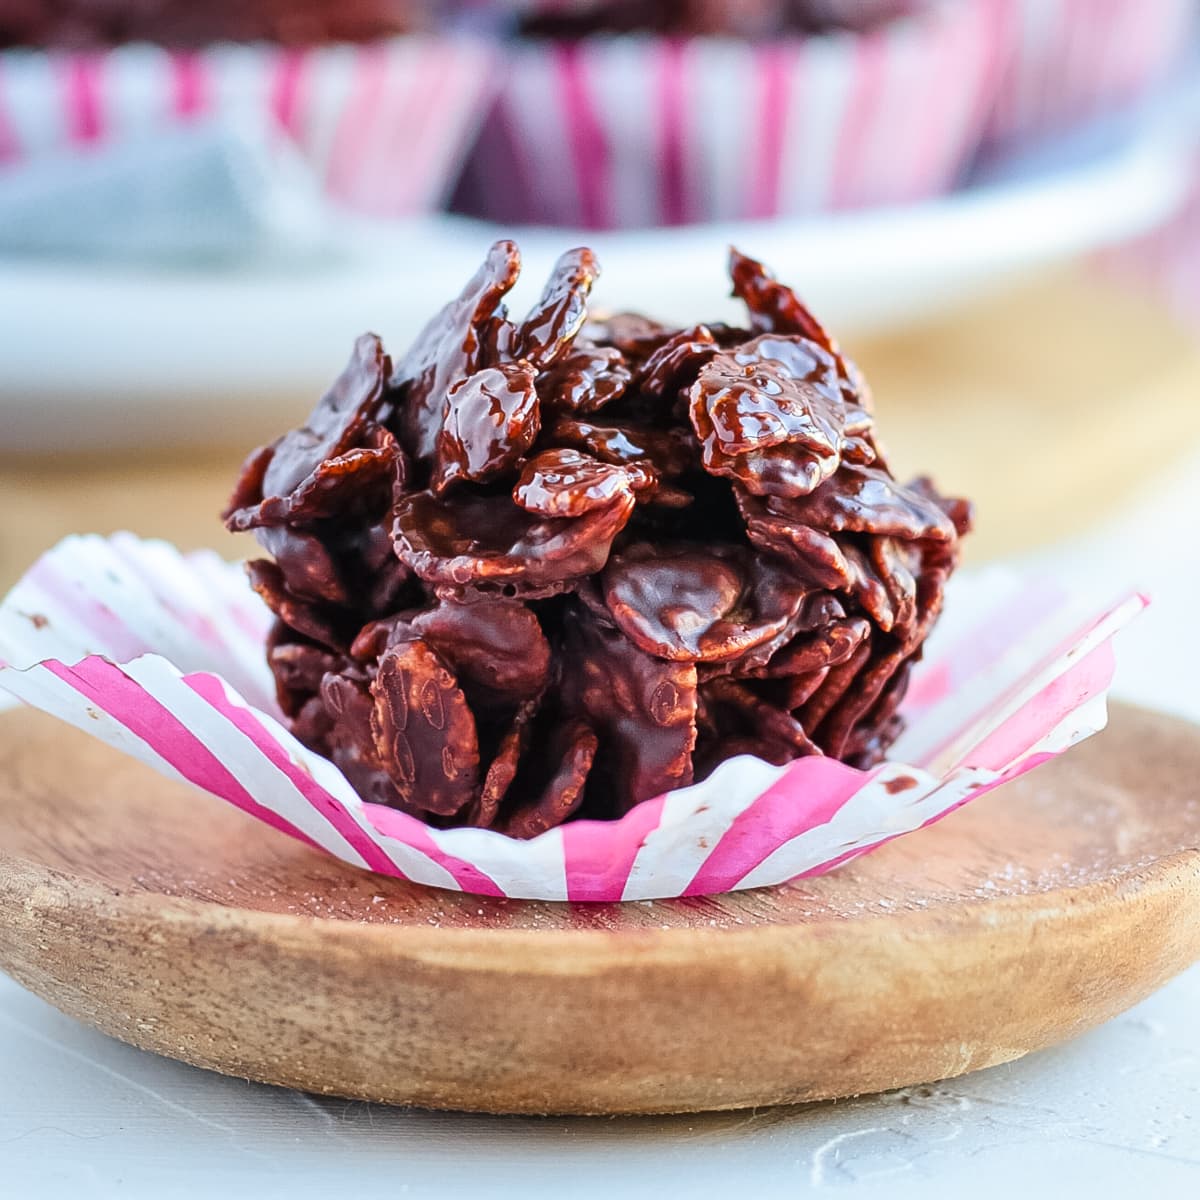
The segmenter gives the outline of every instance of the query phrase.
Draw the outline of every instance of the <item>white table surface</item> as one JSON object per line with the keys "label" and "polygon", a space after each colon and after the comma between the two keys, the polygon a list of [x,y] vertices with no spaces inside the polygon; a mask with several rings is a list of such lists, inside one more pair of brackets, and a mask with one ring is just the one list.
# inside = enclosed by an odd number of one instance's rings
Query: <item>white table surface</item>
{"label": "white table surface", "polygon": [[[137,1051],[74,1023],[0,976],[0,1198],[238,1197],[339,1200],[346,1197],[611,1197],[774,1198],[838,1188],[858,1198],[969,1195],[970,1200],[1011,1199],[1015,1187],[1030,1197],[1200,1196],[1200,969],[1194,968],[1128,1013],[1072,1043],[951,1082],[846,1102],[747,1113],[634,1120],[491,1118],[397,1110],[305,1095],[232,1080]],[[1125,582],[1151,591],[1156,603],[1119,642],[1118,694],[1200,719],[1194,608],[1200,589],[1200,458],[1162,481],[1122,518],[1085,539],[1027,560],[1108,596]]]}

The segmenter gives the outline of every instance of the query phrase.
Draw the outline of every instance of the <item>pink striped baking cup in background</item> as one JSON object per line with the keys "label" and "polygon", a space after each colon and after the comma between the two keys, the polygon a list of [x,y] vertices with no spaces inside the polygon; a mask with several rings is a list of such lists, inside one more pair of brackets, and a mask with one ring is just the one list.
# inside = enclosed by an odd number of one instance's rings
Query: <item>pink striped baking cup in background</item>
{"label": "pink striped baking cup in background", "polygon": [[471,155],[456,203],[465,211],[498,220],[595,228],[625,228],[805,214],[830,209],[918,201],[953,187],[979,145],[1001,64],[991,9],[972,0],[951,0],[864,34],[842,32],[756,43],[734,39],[596,35],[575,41],[517,40],[509,46],[507,66],[495,106]]}
{"label": "pink striped baking cup in background", "polygon": [[364,45],[331,45],[300,49],[261,45],[216,45],[194,53],[174,52],[138,43],[92,54],[12,50],[0,53],[0,172],[35,166],[42,157],[97,150],[163,133],[176,125],[208,120],[276,129],[294,141],[328,197],[354,210],[379,217],[399,217],[431,211],[443,201],[492,98],[496,77],[496,48],[477,39],[412,35]]}
{"label": "pink striped baking cup in background", "polygon": [[361,868],[453,890],[518,898],[603,902],[709,894],[768,885],[822,872],[937,819],[1070,747],[1105,725],[1106,693],[1113,672],[1112,637],[1146,602],[1137,594],[1102,608],[1052,585],[996,570],[958,578],[951,584],[946,613],[913,680],[906,710],[908,725],[887,763],[866,772],[817,756],[775,767],[748,755],[726,761],[705,781],[640,804],[616,822],[574,821],[525,842],[480,828],[433,829],[409,815],[362,801],[333,764],[303,747],[282,725],[262,645],[271,619],[240,570],[209,552],[185,555],[165,543],[118,535],[69,537],[35,563],[0,608],[0,688],[179,780],[187,781],[280,830]]}
{"label": "pink striped baking cup in background", "polygon": [[1198,11],[1195,0],[969,0],[991,6],[998,43],[1004,47],[1004,61],[985,134],[986,142],[1008,147],[1051,136],[1134,103],[1193,55]]}

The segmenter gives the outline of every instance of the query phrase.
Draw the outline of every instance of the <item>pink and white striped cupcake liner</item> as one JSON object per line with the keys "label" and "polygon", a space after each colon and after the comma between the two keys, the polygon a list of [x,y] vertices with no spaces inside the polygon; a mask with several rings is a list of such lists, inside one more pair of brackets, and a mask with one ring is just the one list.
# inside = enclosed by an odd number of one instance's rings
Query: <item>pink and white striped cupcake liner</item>
{"label": "pink and white striped cupcake liner", "polygon": [[96,150],[160,134],[180,124],[209,120],[277,129],[295,143],[328,196],[352,209],[378,216],[397,217],[425,212],[440,205],[483,118],[495,84],[496,48],[475,39],[411,36],[365,45],[332,45],[299,50],[260,45],[217,45],[195,53],[172,52],[148,45],[127,45],[105,52],[83,54],[16,50],[0,53],[0,172],[36,165],[45,156]]}
{"label": "pink and white striped cupcake liner", "polygon": [[977,3],[950,3],[863,35],[841,33],[760,44],[720,38],[592,37],[573,42],[515,42],[495,107],[471,158],[460,197],[466,209],[497,220],[601,228],[628,228],[803,214],[821,210],[917,201],[953,186],[979,143],[1000,59],[990,37],[991,12]]}
{"label": "pink and white striped cupcake liner", "polygon": [[617,822],[575,821],[526,842],[478,829],[435,830],[408,815],[361,801],[333,764],[305,749],[281,724],[262,647],[270,617],[236,567],[209,553],[183,555],[166,543],[122,535],[71,537],[36,562],[0,607],[0,687],[175,778],[191,782],[272,826],[357,866],[428,885],[480,894],[552,900],[613,901],[710,894],[772,884],[825,871],[898,836],[922,827],[1064,750],[1103,726],[1113,663],[1111,637],[1146,601],[1135,595],[1100,610],[1054,587],[997,572],[956,580],[943,621],[912,684],[906,731],[886,764],[865,772],[825,758],[805,758],[778,768],[746,755],[726,762],[706,781],[640,804]]}
{"label": "pink and white striped cupcake liner", "polygon": [[620,228],[799,215],[831,209],[916,201],[945,191],[957,181],[980,141],[1001,59],[989,33],[993,14],[976,2],[938,4],[928,12],[864,34],[838,33],[759,44],[719,38],[592,37],[576,42],[524,42],[514,46],[495,108],[468,166],[467,202],[483,215],[506,220],[597,228]]}
{"label": "pink and white striped cupcake liner", "polygon": [[1066,131],[1078,123],[1110,113],[1138,99],[1193,53],[1198,10],[1194,0],[981,0],[993,8],[995,33],[1006,52],[984,138],[990,143],[1008,146]]}
{"label": "pink and white striped cupcake liner", "polygon": [[980,151],[1054,134],[1135,100],[1170,72],[1189,50],[1195,0],[934,0],[917,13],[862,34],[844,32],[757,44],[732,39],[597,35],[574,41],[517,41],[511,45],[498,100],[470,159],[457,197],[464,210],[500,221],[605,229],[795,216],[846,208],[911,203],[943,193],[957,184]]}

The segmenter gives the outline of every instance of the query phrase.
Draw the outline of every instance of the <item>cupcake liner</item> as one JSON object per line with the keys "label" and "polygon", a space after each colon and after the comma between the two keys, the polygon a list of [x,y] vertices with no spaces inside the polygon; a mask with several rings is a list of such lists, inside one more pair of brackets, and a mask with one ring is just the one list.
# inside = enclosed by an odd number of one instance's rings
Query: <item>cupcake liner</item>
{"label": "cupcake liner", "polygon": [[470,160],[458,197],[460,207],[492,219],[594,228],[641,227],[802,214],[820,210],[912,201],[943,192],[955,183],[979,142],[999,64],[990,11],[977,3],[949,3],[862,35],[839,33],[758,43],[719,38],[589,37],[575,42],[517,41],[512,44],[497,103]]}
{"label": "cupcake liner", "polygon": [[431,210],[443,200],[490,100],[495,80],[495,51],[475,39],[411,36],[363,45],[331,45],[298,50],[264,45],[216,45],[195,53],[173,52],[140,43],[87,54],[17,50],[0,53],[0,171],[36,167],[39,160],[145,140],[179,125],[203,121],[279,129],[294,141],[328,196],[353,210],[393,218]]}
{"label": "cupcake liner", "polygon": [[986,132],[986,141],[1006,146],[1059,133],[1080,122],[1112,112],[1137,100],[1181,64],[1191,49],[1198,15],[1194,0],[982,0],[993,7],[998,39],[1006,47],[1004,68],[997,83],[996,95]]}
{"label": "cupcake liner", "polygon": [[166,543],[121,535],[70,537],[35,563],[0,607],[0,687],[174,777],[211,792],[260,820],[360,867],[434,886],[482,894],[551,900],[612,901],[709,894],[766,885],[825,871],[884,842],[921,827],[1056,754],[1103,726],[1113,663],[1110,638],[1146,601],[1136,594],[1102,610],[1051,585],[995,571],[952,582],[947,611],[913,682],[906,729],[887,764],[865,772],[826,758],[804,758],[778,768],[746,755],[727,761],[703,782],[638,805],[618,822],[574,821],[526,842],[481,829],[434,830],[411,816],[361,801],[334,765],[304,747],[281,725],[262,646],[271,617],[244,580],[241,569],[209,552],[183,555]]}

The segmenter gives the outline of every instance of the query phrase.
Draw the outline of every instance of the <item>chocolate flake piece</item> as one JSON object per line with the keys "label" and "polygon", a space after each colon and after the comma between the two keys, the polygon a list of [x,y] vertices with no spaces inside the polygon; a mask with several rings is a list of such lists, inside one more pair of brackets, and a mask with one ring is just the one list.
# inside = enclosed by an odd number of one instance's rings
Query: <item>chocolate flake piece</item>
{"label": "chocolate flake piece", "polygon": [[644,652],[669,660],[710,663],[734,659],[784,632],[800,607],[805,594],[781,567],[736,547],[678,545],[662,547],[643,542],[612,558],[603,576],[604,598],[613,619],[625,635]]}
{"label": "chocolate flake piece", "polygon": [[514,501],[526,511],[547,517],[572,518],[609,506],[616,500],[632,496],[654,486],[655,478],[649,470],[635,463],[624,466],[613,465],[572,449],[554,449],[541,452],[527,462],[513,491]]}
{"label": "chocolate flake piece", "polygon": [[571,669],[563,674],[562,689],[565,709],[583,716],[600,737],[602,775],[607,783],[605,802],[617,816],[638,802],[692,781],[691,753],[696,741],[696,669],[693,663],[669,663],[644,653],[614,629],[604,627],[579,608],[564,625],[563,658]]}
{"label": "chocolate flake piece", "polygon": [[619,350],[630,364],[643,362],[675,332],[658,322],[639,314],[623,312],[592,316],[584,325],[582,335],[588,342],[603,346],[610,346]]}
{"label": "chocolate flake piece", "polygon": [[370,690],[374,701],[370,724],[378,757],[404,803],[438,815],[453,815],[472,801],[478,781],[479,753],[475,722],[461,689],[441,658],[424,642],[417,640],[395,644],[382,655]]}
{"label": "chocolate flake piece", "polygon": [[569,348],[586,318],[588,296],[599,273],[596,257],[589,248],[577,248],[566,252],[559,259],[540,299],[517,331],[513,352],[515,357],[535,364],[542,369],[552,366]]}
{"label": "chocolate flake piece", "polygon": [[520,268],[519,250],[512,241],[501,241],[492,246],[485,261],[457,298],[444,307],[423,329],[406,355],[400,359],[391,378],[391,389],[402,394],[401,423],[408,448],[421,459],[431,458],[434,453],[446,396],[453,385],[478,369],[489,346],[490,323],[502,316],[500,304],[517,279]]}
{"label": "chocolate flake piece", "polygon": [[831,532],[854,532],[901,538],[910,541],[928,539],[952,542],[957,536],[954,522],[926,492],[898,484],[887,472],[875,467],[846,464],[831,480],[809,495],[798,497],[784,507],[790,519]]}
{"label": "chocolate flake piece", "polygon": [[638,372],[635,382],[642,392],[653,396],[666,397],[681,388],[690,385],[699,371],[717,352],[717,343],[712,333],[703,324],[681,331],[661,344],[649,357]]}
{"label": "chocolate flake piece", "polygon": [[430,493],[418,493],[400,500],[395,509],[394,540],[398,556],[422,579],[429,583],[507,589],[515,596],[525,588],[578,579],[602,569],[614,538],[626,523],[635,503],[631,493],[622,493],[607,507],[588,512],[576,519],[538,517],[503,499],[475,496],[439,500]]}
{"label": "chocolate flake piece", "polygon": [[565,413],[589,414],[597,411],[619,398],[625,391],[631,380],[631,373],[623,355],[614,347],[582,347],[561,358],[553,368],[539,375],[537,385],[542,404],[548,409]]}
{"label": "chocolate flake piece", "polygon": [[321,645],[339,651],[345,647],[346,641],[336,612],[296,596],[288,591],[283,574],[276,564],[268,560],[254,560],[246,564],[246,571],[252,587],[261,597],[278,619],[291,629]]}
{"label": "chocolate flake piece", "polygon": [[549,430],[549,439],[554,445],[583,451],[604,462],[620,465],[639,465],[651,468],[663,479],[676,479],[685,473],[700,468],[700,458],[698,448],[685,430],[656,428],[632,423],[611,424],[606,422],[567,418],[559,418]]}
{"label": "chocolate flake piece", "polygon": [[344,672],[326,674],[321,686],[319,699],[325,714],[327,754],[365,801],[401,809],[414,815],[422,815],[422,810],[397,791],[386,769],[372,733],[373,702],[366,677],[360,672]]}
{"label": "chocolate flake piece", "polygon": [[357,339],[351,360],[310,416],[306,424],[253,453],[245,462],[237,487],[224,515],[228,527],[233,531],[313,520],[339,512],[349,497],[372,491],[403,468],[398,444],[389,432],[377,423],[385,407],[385,384],[390,363],[377,336],[368,334]]}
{"label": "chocolate flake piece", "polygon": [[772,745],[776,751],[782,750],[783,761],[799,756],[820,755],[821,751],[804,730],[804,726],[789,713],[757,695],[746,684],[723,676],[704,685],[706,700],[735,710],[742,724],[764,745]]}
{"label": "chocolate flake piece", "polygon": [[520,706],[502,737],[486,773],[478,797],[462,815],[462,824],[486,829],[494,827],[500,808],[515,780],[522,757],[529,741],[530,725],[537,708],[536,701],[529,701]]}
{"label": "chocolate flake piece", "polygon": [[325,674],[342,669],[344,657],[310,644],[291,642],[272,647],[268,654],[268,660],[277,682],[281,687],[293,692],[315,695],[318,691]]}
{"label": "chocolate flake piece", "polygon": [[553,730],[548,741],[539,754],[544,774],[547,768],[552,772],[544,782],[532,778],[522,781],[521,794],[534,797],[499,819],[496,828],[510,836],[525,839],[535,837],[563,823],[577,811],[584,799],[584,789],[598,749],[598,738],[586,722],[577,718],[559,723]]}
{"label": "chocolate flake piece", "polygon": [[819,345],[806,339],[769,334],[715,356],[701,371],[688,393],[692,426],[703,448],[704,467],[711,473],[734,478],[753,494],[805,496],[839,469],[847,415],[834,361]]}
{"label": "chocolate flake piece", "polygon": [[513,468],[534,443],[540,428],[540,411],[534,382],[537,373],[529,363],[516,363],[483,369],[453,385],[448,393],[436,444],[436,460],[433,487],[440,494],[456,480],[483,482]]}
{"label": "chocolate flake piece", "polygon": [[265,496],[285,495],[295,489],[323,463],[352,449],[379,415],[384,401],[384,383],[390,363],[377,336],[367,333],[357,340],[351,360],[331,389],[325,394],[305,426],[286,435],[276,444],[263,476],[263,492]]}
{"label": "chocolate flake piece", "polygon": [[283,526],[262,529],[257,540],[274,558],[289,592],[298,598],[333,604],[346,604],[349,598],[333,557],[323,543],[311,533]]}
{"label": "chocolate flake piece", "polygon": [[532,609],[517,601],[490,597],[469,605],[443,602],[414,616],[408,624],[411,631],[434,648],[452,667],[474,706],[510,705],[538,698],[548,685],[551,667],[551,648]]}

